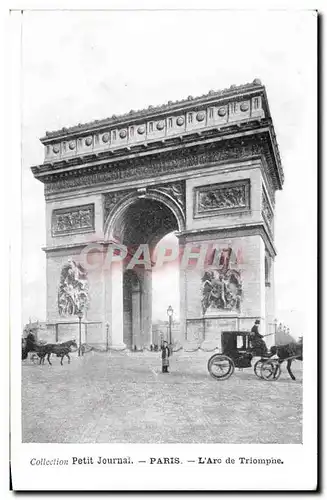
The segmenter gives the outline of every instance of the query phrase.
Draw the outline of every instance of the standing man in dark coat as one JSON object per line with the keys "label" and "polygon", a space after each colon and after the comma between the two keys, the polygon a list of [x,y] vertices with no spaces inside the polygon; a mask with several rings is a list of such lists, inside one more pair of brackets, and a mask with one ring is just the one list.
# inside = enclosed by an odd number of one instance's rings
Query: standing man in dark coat
{"label": "standing man in dark coat", "polygon": [[26,345],[29,349],[30,350],[34,349],[35,343],[36,343],[36,339],[35,335],[32,330],[29,330],[29,332],[27,336],[26,337]]}
{"label": "standing man in dark coat", "polygon": [[164,341],[162,347],[161,355],[162,359],[162,373],[168,373],[170,351],[168,346],[168,342],[166,341]]}
{"label": "standing man in dark coat", "polygon": [[260,334],[259,331],[260,320],[256,320],[251,330],[250,341],[251,341],[251,345],[255,352],[255,356],[259,356],[261,357],[266,356],[268,351],[265,343],[263,339],[263,335]]}
{"label": "standing man in dark coat", "polygon": [[33,351],[35,348],[36,339],[34,334],[31,329],[25,339],[23,337],[22,342],[22,358],[23,360],[27,358],[29,352]]}

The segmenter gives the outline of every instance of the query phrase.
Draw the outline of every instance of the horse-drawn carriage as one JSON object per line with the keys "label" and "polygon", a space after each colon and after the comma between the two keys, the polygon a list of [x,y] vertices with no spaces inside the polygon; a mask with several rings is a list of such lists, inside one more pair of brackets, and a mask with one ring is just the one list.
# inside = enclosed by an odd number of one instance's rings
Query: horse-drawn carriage
{"label": "horse-drawn carriage", "polygon": [[[251,341],[251,333],[247,331],[224,331],[221,336],[222,352],[214,354],[208,361],[208,370],[211,376],[217,380],[227,380],[234,372],[235,368],[243,369],[252,367],[252,361],[254,357],[258,355]],[[257,377],[268,381],[275,381],[280,377],[281,371],[281,363],[287,360],[287,368],[290,375],[294,380],[295,378],[290,369],[291,364],[293,360],[298,359],[302,360],[302,344],[298,344],[294,343],[278,347],[274,346],[270,351],[263,355],[260,352],[260,357],[254,365],[254,372]],[[277,358],[272,358],[275,354]]]}
{"label": "horse-drawn carriage", "polygon": [[60,358],[60,364],[63,365],[63,358],[67,357],[69,364],[70,362],[70,358],[69,354],[79,349],[75,340],[71,340],[66,342],[60,343],[50,343],[39,341],[37,344],[34,334],[30,332],[27,337],[22,339],[22,360],[29,358],[34,364],[44,364],[45,356],[50,366],[52,364],[50,360],[51,354],[53,354]]}

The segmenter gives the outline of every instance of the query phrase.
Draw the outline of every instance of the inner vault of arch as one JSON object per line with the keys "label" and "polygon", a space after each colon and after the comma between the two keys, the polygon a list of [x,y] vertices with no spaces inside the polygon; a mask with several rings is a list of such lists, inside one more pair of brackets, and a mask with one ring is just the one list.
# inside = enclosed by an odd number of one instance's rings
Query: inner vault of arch
{"label": "inner vault of arch", "polygon": [[[153,256],[156,245],[167,234],[179,231],[183,222],[182,217],[177,215],[175,205],[173,209],[161,200],[150,198],[135,198],[126,200],[121,205],[116,207],[116,212],[109,217],[107,223],[107,234],[109,238],[126,247],[128,252],[127,257],[122,263],[120,271],[122,276],[123,302],[123,343],[129,347],[139,347],[152,341],[152,269],[138,264],[131,269],[129,264],[132,256],[136,253],[141,245],[147,245],[151,256],[152,264],[154,264]],[[142,256],[138,261],[142,262]]]}
{"label": "inner vault of arch", "polygon": [[109,224],[108,232],[111,237],[118,242],[127,246],[134,246],[142,244],[147,244],[152,247],[163,237],[168,233],[180,230],[177,218],[170,208],[164,203],[160,201],[151,199],[136,199],[125,208],[119,211]]}

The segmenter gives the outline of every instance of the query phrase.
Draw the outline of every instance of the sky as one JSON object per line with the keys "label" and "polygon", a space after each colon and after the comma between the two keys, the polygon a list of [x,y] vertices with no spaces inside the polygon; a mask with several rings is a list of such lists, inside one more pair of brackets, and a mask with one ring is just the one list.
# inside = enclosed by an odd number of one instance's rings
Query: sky
{"label": "sky", "polygon": [[[316,182],[316,18],[314,12],[243,11],[125,12],[112,11],[98,12],[28,12],[22,15],[22,64],[23,70],[22,145],[23,257],[23,322],[33,319],[45,320],[45,255],[41,248],[45,246],[45,207],[42,184],[35,180],[29,166],[43,162],[43,148],[39,140],[47,130],[53,130],[126,112],[183,98],[250,82],[259,77],[266,87],[285,174],[284,189],[276,193],[275,242],[278,254],[275,263],[276,318],[288,325],[295,336],[303,335],[309,329],[310,317],[315,312],[314,293],[316,286],[316,262],[310,255],[316,255]],[[176,272],[154,281],[154,319],[166,319],[166,309],[170,303],[178,311],[178,277]]]}

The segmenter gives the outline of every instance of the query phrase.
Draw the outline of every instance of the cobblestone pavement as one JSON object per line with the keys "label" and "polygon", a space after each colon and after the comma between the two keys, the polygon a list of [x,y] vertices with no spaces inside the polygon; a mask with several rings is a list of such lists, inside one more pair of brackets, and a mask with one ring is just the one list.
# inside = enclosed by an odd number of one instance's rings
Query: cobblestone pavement
{"label": "cobblestone pavement", "polygon": [[52,357],[52,365],[33,365],[29,359],[23,362],[22,381],[23,442],[54,443],[106,443],[110,442],[145,443],[302,443],[302,362],[293,363],[296,382],[290,379],[283,365],[281,378],[275,382],[260,381],[250,368],[240,372],[237,368],[229,380],[219,382],[210,377],[207,371],[207,361],[212,353],[176,353],[171,359],[170,374],[161,374],[161,361],[159,353],[99,353],[91,352],[80,358],[73,356],[70,365],[65,361],[61,367],[59,358]]}

